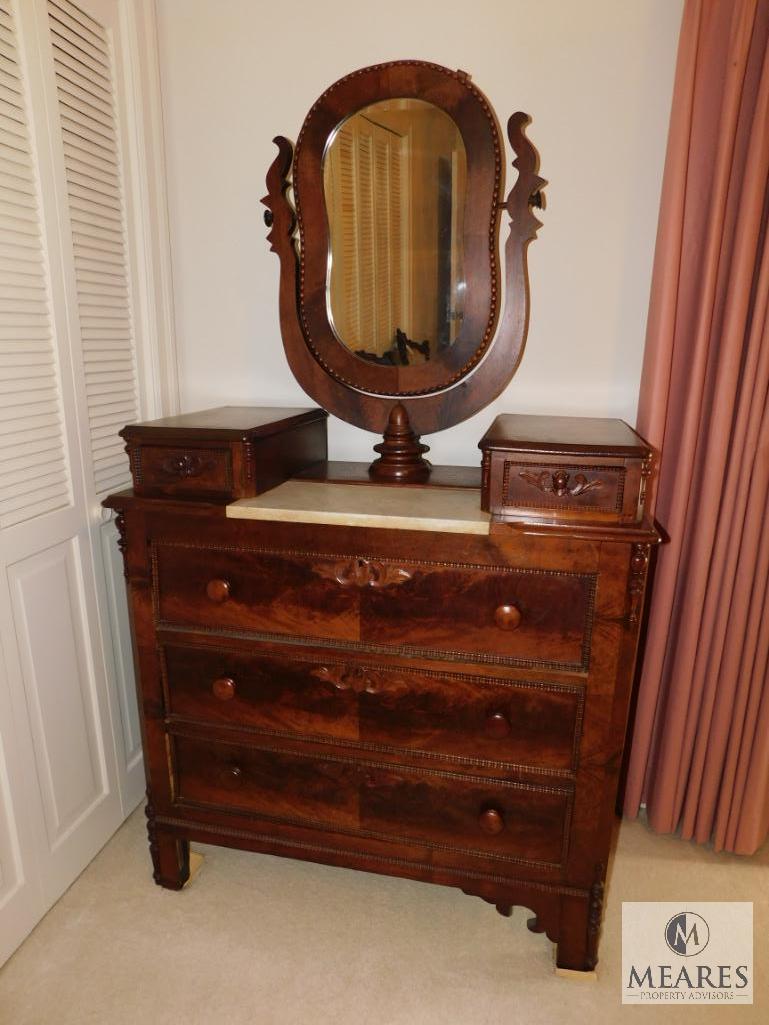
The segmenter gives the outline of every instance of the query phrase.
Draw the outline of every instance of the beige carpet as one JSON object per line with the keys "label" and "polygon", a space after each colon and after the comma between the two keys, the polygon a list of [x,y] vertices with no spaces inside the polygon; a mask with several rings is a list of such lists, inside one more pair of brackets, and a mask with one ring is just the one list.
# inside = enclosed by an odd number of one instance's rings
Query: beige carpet
{"label": "beige carpet", "polygon": [[[654,835],[641,823],[623,823],[611,872],[597,981],[563,979],[554,975],[549,940],[526,931],[524,910],[505,920],[483,902],[445,888],[216,848],[201,848],[206,860],[192,885],[179,894],[161,890],[151,882],[142,813],[137,810],[0,972],[0,1022],[4,1025],[301,1025],[482,1025],[558,1023],[601,1025],[617,1022],[769,1024],[769,847],[750,860],[719,854],[673,839]],[[623,1007],[620,1002],[620,917],[622,900],[738,899],[755,901],[755,1004],[751,1007]]]}

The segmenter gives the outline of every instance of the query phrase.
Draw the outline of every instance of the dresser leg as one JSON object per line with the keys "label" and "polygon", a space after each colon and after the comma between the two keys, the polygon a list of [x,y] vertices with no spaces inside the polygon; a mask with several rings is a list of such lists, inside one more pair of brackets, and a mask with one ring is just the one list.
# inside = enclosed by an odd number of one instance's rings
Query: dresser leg
{"label": "dresser leg", "polygon": [[154,881],[159,885],[167,889],[180,890],[188,880],[190,872],[189,867],[189,842],[185,840],[180,840],[174,836],[160,832],[157,836],[155,845],[150,844],[154,869],[153,874]]}
{"label": "dresser leg", "polygon": [[164,831],[157,826],[150,793],[148,788],[148,800],[145,811],[150,852],[153,864],[153,879],[159,885],[172,890],[180,890],[188,880],[190,872],[189,863],[189,842]]}
{"label": "dresser leg", "polygon": [[580,971],[593,971],[597,962],[597,945],[601,917],[602,889],[600,894],[591,892],[590,897],[562,897],[557,947],[556,963],[558,968]]}

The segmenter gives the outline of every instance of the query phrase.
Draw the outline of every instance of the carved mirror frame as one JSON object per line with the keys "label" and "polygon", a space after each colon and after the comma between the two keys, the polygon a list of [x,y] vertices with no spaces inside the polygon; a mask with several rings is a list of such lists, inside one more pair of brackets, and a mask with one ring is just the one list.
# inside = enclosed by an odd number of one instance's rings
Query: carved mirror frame
{"label": "carved mirror frame", "polygon": [[[538,155],[524,133],[530,117],[518,111],[508,120],[507,131],[519,176],[506,201],[502,202],[504,149],[498,124],[490,104],[464,72],[409,59],[359,69],[336,82],[313,104],[302,126],[295,149],[284,136],[274,139],[279,152],[268,172],[265,221],[269,228],[268,241],[280,259],[280,318],[283,343],[291,369],[303,389],[330,413],[359,427],[385,435],[385,442],[376,447],[382,454],[369,471],[375,479],[410,482],[426,479],[430,471],[417,436],[454,426],[486,406],[503,391],[517,369],[525,341],[529,309],[526,250],[541,225],[531,208],[542,205],[541,189],[546,183],[538,174]],[[323,159],[329,142],[341,124],[355,113],[381,100],[415,98],[434,104],[452,118],[461,134],[467,156],[467,182],[464,207],[463,253],[466,283],[464,316],[457,340],[430,362],[402,367],[371,364],[350,351],[337,337],[328,315],[329,228],[323,179]],[[505,248],[505,306],[499,316],[500,276],[498,254],[499,218],[505,208],[510,218],[510,231]],[[286,195],[292,187],[294,207]]]}

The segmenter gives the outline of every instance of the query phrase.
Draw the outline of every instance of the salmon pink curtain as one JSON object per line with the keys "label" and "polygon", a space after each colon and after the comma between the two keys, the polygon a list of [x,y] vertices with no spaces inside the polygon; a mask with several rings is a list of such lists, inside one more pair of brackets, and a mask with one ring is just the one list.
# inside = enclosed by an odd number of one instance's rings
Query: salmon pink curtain
{"label": "salmon pink curtain", "polygon": [[765,841],[769,827],[769,354],[769,248],[767,241],[769,158],[769,0],[685,0],[659,224],[637,428],[661,453],[655,515],[671,539],[659,553],[625,794],[625,813],[635,816],[644,800],[651,828],[750,855]]}

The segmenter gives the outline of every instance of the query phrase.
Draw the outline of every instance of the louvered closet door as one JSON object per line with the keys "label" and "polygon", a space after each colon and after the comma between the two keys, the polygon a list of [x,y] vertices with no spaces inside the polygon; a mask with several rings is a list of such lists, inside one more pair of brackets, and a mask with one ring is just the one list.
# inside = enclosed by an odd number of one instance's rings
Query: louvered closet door
{"label": "louvered closet door", "polygon": [[16,547],[7,543],[28,519],[72,507],[70,467],[64,438],[61,387],[53,339],[48,287],[23,77],[18,44],[18,26],[7,0],[0,0],[0,537],[4,570],[0,586],[0,881],[0,955],[7,956],[18,938],[27,933],[45,908],[36,865],[39,816],[28,812],[38,808],[34,790],[35,771],[28,717],[24,713],[25,696],[20,681],[7,574]]}
{"label": "louvered closet door", "polygon": [[[126,423],[138,419],[137,375],[129,293],[128,255],[120,155],[113,84],[114,64],[109,35],[104,25],[69,0],[47,0],[51,36],[74,266],[74,294],[81,345],[94,497],[100,498],[130,482],[127,458],[118,432]],[[108,14],[110,5],[94,5]]]}
{"label": "louvered closet door", "polygon": [[118,1],[0,0],[0,641],[4,658],[0,670],[0,962],[109,838],[140,795],[142,771],[123,583],[112,527],[102,515],[98,499],[130,481],[118,428],[139,415],[131,282],[130,233],[127,224],[121,126]]}
{"label": "louvered closet door", "polygon": [[126,200],[129,156],[124,107],[119,86],[122,76],[119,6],[116,0],[37,0],[47,23],[50,51],[49,102],[58,121],[53,171],[58,188],[59,223],[68,273],[64,282],[70,311],[69,328],[77,388],[77,410],[84,455],[86,505],[95,555],[98,602],[101,615],[104,655],[112,703],[121,794],[126,814],[142,798],[144,790],[142,751],[122,565],[114,525],[103,514],[98,503],[109,493],[131,485],[128,460],[118,432],[125,425],[153,412],[141,409],[138,391],[135,303],[131,281],[136,274]]}

